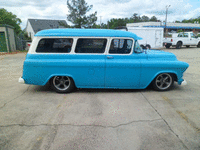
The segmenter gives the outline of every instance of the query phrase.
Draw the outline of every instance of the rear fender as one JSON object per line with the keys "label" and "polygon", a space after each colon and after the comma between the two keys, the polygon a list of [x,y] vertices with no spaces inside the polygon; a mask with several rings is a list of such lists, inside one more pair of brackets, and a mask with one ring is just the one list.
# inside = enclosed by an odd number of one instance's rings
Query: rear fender
{"label": "rear fender", "polygon": [[69,74],[52,74],[52,75],[48,77],[48,78],[44,83],[43,85],[47,84],[51,79],[52,78],[56,76],[67,76],[73,79],[75,84],[76,86],[76,84],[75,80],[73,76]]}

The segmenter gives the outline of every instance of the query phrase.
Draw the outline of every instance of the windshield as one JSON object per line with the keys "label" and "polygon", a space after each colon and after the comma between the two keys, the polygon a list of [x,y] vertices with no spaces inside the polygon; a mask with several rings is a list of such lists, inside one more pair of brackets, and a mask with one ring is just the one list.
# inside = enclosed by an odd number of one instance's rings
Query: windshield
{"label": "windshield", "polygon": [[135,45],[134,49],[135,47],[134,52],[138,53],[142,53],[143,51],[143,50],[140,46],[138,42],[139,41],[135,41]]}

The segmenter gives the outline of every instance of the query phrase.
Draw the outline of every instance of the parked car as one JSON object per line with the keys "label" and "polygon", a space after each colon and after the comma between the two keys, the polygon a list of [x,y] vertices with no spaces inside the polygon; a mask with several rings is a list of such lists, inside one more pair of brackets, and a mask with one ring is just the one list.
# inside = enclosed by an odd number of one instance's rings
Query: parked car
{"label": "parked car", "polygon": [[27,50],[28,51],[31,45],[31,42],[26,42],[26,46],[25,50]]}
{"label": "parked car", "polygon": [[[44,30],[37,33],[34,38],[23,65],[23,75],[19,78],[19,82],[28,84],[39,85],[44,85],[49,81],[51,86],[56,92],[64,93],[62,92],[71,92],[75,87],[80,88],[104,88],[111,89],[109,88],[128,89],[143,89],[151,84],[155,90],[161,91],[170,90],[175,81],[180,85],[187,83],[183,78],[183,74],[189,66],[186,62],[178,61],[175,55],[171,53],[158,50],[144,51],[140,46],[138,40],[142,39],[135,34],[130,32],[116,30],[90,29],[52,29],[48,30]],[[66,49],[65,47],[55,45],[54,43],[58,41],[64,41],[66,40],[71,41],[72,45]]]}
{"label": "parked car", "polygon": [[200,41],[196,35],[192,32],[182,32],[180,33],[179,33],[177,37],[168,38],[164,38],[163,43],[163,44],[166,48],[170,48],[172,46],[178,48],[176,49],[180,49],[182,46],[186,46],[188,48],[191,46],[198,46],[196,47],[200,48]]}
{"label": "parked car", "polygon": [[200,41],[200,33],[198,33],[197,36]]}

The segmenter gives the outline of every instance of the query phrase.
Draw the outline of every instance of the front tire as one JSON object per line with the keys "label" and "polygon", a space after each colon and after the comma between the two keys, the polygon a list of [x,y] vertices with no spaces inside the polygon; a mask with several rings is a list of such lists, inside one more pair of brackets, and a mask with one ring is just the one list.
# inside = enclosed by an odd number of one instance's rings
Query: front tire
{"label": "front tire", "polygon": [[56,92],[61,93],[69,93],[73,91],[75,87],[75,85],[73,79],[67,76],[54,76],[52,79],[51,77],[50,84],[53,90],[54,89]]}
{"label": "front tire", "polygon": [[197,46],[197,48],[200,48],[200,41]]}
{"label": "front tire", "polygon": [[171,89],[174,84],[174,79],[172,75],[167,73],[162,73],[160,74],[154,79],[152,85],[153,83],[153,88],[158,91],[166,91]]}

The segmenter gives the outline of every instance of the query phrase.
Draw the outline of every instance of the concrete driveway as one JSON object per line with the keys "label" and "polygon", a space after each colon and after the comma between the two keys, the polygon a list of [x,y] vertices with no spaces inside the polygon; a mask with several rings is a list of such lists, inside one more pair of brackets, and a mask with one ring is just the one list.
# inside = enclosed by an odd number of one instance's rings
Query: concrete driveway
{"label": "concrete driveway", "polygon": [[156,92],[149,88],[144,90],[106,90],[84,89],[79,89],[72,93],[68,94],[58,94],[51,90],[48,85],[44,86],[24,85],[18,83],[18,79],[22,73],[22,68],[25,57],[24,53],[0,56],[0,150],[37,150],[42,149],[49,150],[75,150],[79,149],[88,150],[180,150],[199,150],[200,148],[200,60],[200,49],[195,48],[179,49],[170,49],[164,51],[170,51],[177,55],[178,59],[189,63],[191,65],[184,75],[188,83],[187,86],[181,87],[176,84],[173,90],[165,92]]}

